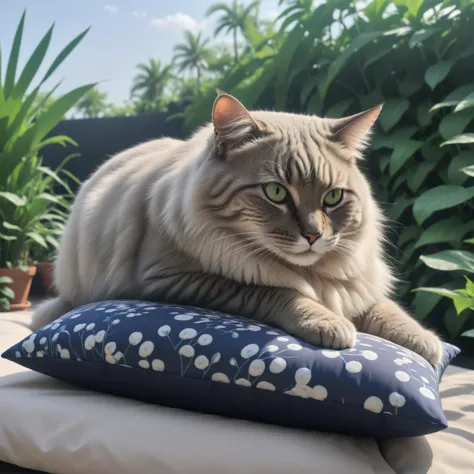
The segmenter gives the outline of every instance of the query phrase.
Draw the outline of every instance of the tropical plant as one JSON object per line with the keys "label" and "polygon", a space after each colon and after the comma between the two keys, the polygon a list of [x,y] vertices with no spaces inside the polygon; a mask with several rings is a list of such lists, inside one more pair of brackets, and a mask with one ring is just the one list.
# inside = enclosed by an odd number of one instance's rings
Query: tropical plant
{"label": "tropical plant", "polygon": [[109,107],[107,111],[107,116],[129,116],[136,115],[137,111],[136,108],[136,104],[132,101],[126,100],[121,104],[117,105],[113,104],[109,104]]}
{"label": "tropical plant", "polygon": [[[447,313],[446,324],[458,331],[470,320],[474,323],[474,282],[463,273],[474,274],[474,252],[471,251],[472,247],[460,250],[447,249],[426,255],[420,255],[420,260],[429,268],[439,272],[438,281],[445,286],[433,287],[421,287],[414,290],[429,294],[427,304],[434,305],[444,296],[452,301],[456,315],[452,314],[452,309]],[[460,203],[474,199],[474,187],[470,185],[474,176],[474,151],[471,146],[470,152],[466,151],[466,162],[460,163],[454,158],[452,164],[452,173],[457,166],[458,184],[451,184],[447,193],[446,185],[442,185],[425,192],[415,202],[414,207],[415,217],[421,218],[440,208],[452,207],[450,202],[455,196]],[[436,222],[432,227],[436,225],[440,232],[444,232],[446,237],[458,240],[462,238],[466,230],[473,232],[474,226],[472,219],[467,221],[463,229],[459,227],[460,219],[452,216]],[[452,138],[444,144],[454,145],[474,143],[474,134],[464,134]],[[474,94],[470,93],[472,97],[462,101],[453,101],[451,105],[458,111],[474,106]],[[474,324],[471,324],[471,328],[461,334],[474,339]],[[474,237],[463,241],[464,245],[470,246],[474,245]],[[428,194],[432,195],[431,200],[426,199]]]}
{"label": "tropical plant", "polygon": [[147,63],[141,63],[136,66],[139,72],[134,78],[130,96],[137,98],[142,103],[148,106],[150,111],[162,109],[165,101],[165,90],[169,84],[169,82],[172,77],[171,65],[164,66],[158,61],[154,59],[150,59]]}
{"label": "tropical plant", "polygon": [[[46,55],[53,34],[54,24],[46,33],[27,60],[21,72],[17,75],[17,70],[26,16],[26,11],[22,16],[16,31],[6,66],[5,76],[2,75],[0,57],[0,268],[19,266],[21,269],[30,262],[30,248],[35,245],[43,245],[54,239],[53,226],[44,223],[54,221],[61,212],[62,199],[51,192],[50,183],[55,180],[60,183],[62,179],[52,170],[43,166],[38,154],[45,146],[53,144],[76,144],[68,136],[48,136],[55,126],[83,95],[92,88],[94,84],[79,87],[52,100],[59,84],[47,93],[41,96],[41,89],[46,82],[86,35],[88,29],[78,35],[60,51],[37,84],[33,84]],[[9,283],[4,277],[0,283],[2,287],[0,298],[8,298],[12,297],[10,289],[2,286]],[[5,300],[1,299],[0,304],[5,304]]]}
{"label": "tropical plant", "polygon": [[5,285],[13,283],[13,279],[8,276],[0,276],[0,309],[4,309],[8,311],[10,308],[10,300],[14,298],[15,294],[11,288]]}
{"label": "tropical plant", "polygon": [[225,43],[217,43],[210,48],[206,56],[207,64],[207,71],[212,74],[216,74],[222,76],[233,67],[235,63],[229,45]]}
{"label": "tropical plant", "polygon": [[108,117],[131,116],[136,114],[137,112],[136,104],[132,102],[128,101],[124,101],[123,103],[118,105],[116,104],[108,104],[107,108],[104,115]]}
{"label": "tropical plant", "polygon": [[[63,233],[65,224],[74,194],[71,190],[67,181],[76,178],[63,168],[68,161],[76,155],[69,155],[55,171],[43,166],[40,157],[34,156],[20,162],[11,175],[3,193],[13,199],[2,204],[0,211],[3,228],[0,237],[0,268],[7,268],[18,267],[24,269],[34,260],[54,252],[58,246],[58,237]],[[2,299],[2,293],[0,289],[0,305],[8,309],[8,303]]]}
{"label": "tropical plant", "polygon": [[[48,251],[50,246],[57,248],[56,236],[61,235],[70,207],[69,202],[74,196],[68,183],[68,179],[74,179],[73,175],[64,168],[68,161],[78,155],[74,154],[68,156],[57,169],[53,170],[42,165],[42,160],[38,155],[20,163],[10,177],[6,191],[21,198],[15,204],[11,202],[1,208],[2,212],[4,232],[4,243],[1,254],[0,267],[27,265],[31,259],[31,250],[38,247]],[[60,187],[61,193],[57,192]]]}
{"label": "tropical plant", "polygon": [[[396,233],[390,232],[394,248],[391,252],[404,282],[397,293],[404,303],[411,306],[417,318],[435,327],[447,337],[455,337],[472,326],[472,319],[443,311],[442,299],[424,292],[412,292],[412,288],[450,284],[440,280],[439,272],[423,265],[418,256],[448,250],[463,250],[463,240],[473,235],[472,205],[474,193],[473,177],[458,170],[472,164],[472,154],[467,145],[474,142],[474,80],[472,31],[474,27],[474,3],[470,0],[373,0],[363,4],[341,0],[318,2],[299,0],[283,4],[280,32],[275,39],[276,47],[262,46],[220,78],[219,88],[236,96],[249,108],[268,108],[335,117],[352,114],[384,102],[372,146],[364,165]],[[188,132],[207,120],[216,93],[210,90],[195,98],[185,113],[185,128]],[[446,281],[454,278],[446,273]]]}
{"label": "tropical plant", "polygon": [[31,246],[30,253],[30,259],[34,262],[51,262],[55,259],[59,245],[59,240],[63,233],[71,210],[75,195],[70,186],[71,181],[80,186],[81,182],[77,177],[67,170],[67,164],[70,160],[79,156],[79,154],[71,154],[54,170],[40,166],[38,170],[44,174],[36,177],[37,183],[37,187],[52,196],[49,200],[49,205],[37,218],[42,224],[38,231],[39,235],[43,236],[43,241],[34,241]]}
{"label": "tropical plant", "polygon": [[195,98],[197,87],[196,79],[191,77],[192,78],[178,78],[173,82],[172,89],[172,96],[177,100],[181,102],[192,102]]}
{"label": "tropical plant", "polygon": [[76,103],[75,109],[82,117],[87,118],[94,118],[99,117],[105,115],[108,106],[107,101],[107,93],[100,91],[96,86],[87,91],[80,100]]}
{"label": "tropical plant", "polygon": [[179,72],[188,71],[195,72],[196,78],[197,92],[200,93],[201,89],[201,80],[203,72],[207,67],[206,57],[209,40],[203,39],[201,33],[195,35],[189,31],[185,31],[185,42],[178,44],[174,47],[174,53],[173,62],[176,66]]}
{"label": "tropical plant", "polygon": [[[0,190],[5,187],[12,173],[20,162],[34,156],[44,147],[51,144],[59,144],[74,143],[70,138],[63,136],[55,136],[46,138],[48,134],[74,105],[94,84],[79,87],[61,96],[44,110],[40,104],[36,103],[41,88],[44,84],[81,41],[88,31],[87,29],[71,41],[58,55],[51,64],[38,84],[32,88],[33,81],[42,64],[49,46],[53,32],[54,26],[51,27],[30,56],[18,78],[17,69],[25,20],[24,12],[16,31],[4,78],[0,72]],[[0,210],[1,203],[6,201],[15,202],[15,198],[9,195],[0,194]],[[51,97],[59,84],[44,97],[44,101]]]}
{"label": "tropical plant", "polygon": [[[445,250],[436,253],[420,257],[424,264],[433,269],[443,272],[463,272],[474,273],[474,252],[463,250]],[[464,288],[451,289],[443,287],[422,287],[415,290],[425,292],[442,297],[446,297],[452,300],[458,317],[463,316],[461,324],[468,318],[473,316],[474,306],[474,282],[468,277],[464,275]],[[464,333],[474,337],[474,330],[472,329]],[[469,244],[474,244],[474,239],[468,239],[463,242]],[[450,284],[456,288],[456,285]],[[470,311],[465,313],[466,309]]]}
{"label": "tropical plant", "polygon": [[[315,0],[279,0],[279,6],[286,6],[279,16],[279,18],[283,18],[290,24],[289,18],[294,14],[294,21],[298,21],[302,14],[310,14],[314,8],[315,4]],[[384,7],[381,4],[380,7]]]}
{"label": "tropical plant", "polygon": [[36,108],[36,113],[39,115],[46,111],[57,99],[49,94],[48,92],[39,92],[32,106]]}
{"label": "tropical plant", "polygon": [[235,62],[239,62],[238,37],[239,32],[251,44],[248,33],[252,20],[255,24],[255,16],[256,10],[260,1],[254,1],[247,5],[241,3],[237,0],[233,0],[232,5],[224,3],[217,3],[212,5],[206,12],[206,16],[210,16],[217,13],[220,14],[217,25],[214,32],[215,36],[221,33],[232,33],[233,38],[234,58]]}

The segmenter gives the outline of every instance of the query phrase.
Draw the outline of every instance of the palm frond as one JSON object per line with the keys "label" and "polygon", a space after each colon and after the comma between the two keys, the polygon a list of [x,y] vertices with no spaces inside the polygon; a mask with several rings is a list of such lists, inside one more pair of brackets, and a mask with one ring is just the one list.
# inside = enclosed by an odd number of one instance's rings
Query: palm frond
{"label": "palm frond", "polygon": [[209,16],[215,13],[223,12],[227,14],[228,14],[232,11],[228,4],[222,3],[218,3],[211,5],[207,10],[205,14],[204,15]]}

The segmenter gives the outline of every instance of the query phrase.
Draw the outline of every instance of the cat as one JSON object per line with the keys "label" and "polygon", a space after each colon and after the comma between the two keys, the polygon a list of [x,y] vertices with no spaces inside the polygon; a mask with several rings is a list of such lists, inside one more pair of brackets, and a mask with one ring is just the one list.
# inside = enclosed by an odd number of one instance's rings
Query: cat
{"label": "cat", "polygon": [[186,141],[164,138],[141,144],[118,154],[100,167],[81,187],[76,198],[61,242],[55,266],[55,284],[59,296],[40,305],[34,314],[33,328],[39,328],[77,306],[105,299],[143,299],[198,306],[253,318],[275,326],[309,343],[337,350],[354,346],[357,330],[379,336],[413,350],[435,366],[442,356],[442,343],[434,333],[421,326],[390,298],[396,280],[383,254],[384,218],[359,167],[374,123],[382,109],[382,105],[349,117],[337,119],[267,111],[249,112],[239,100],[219,90],[212,111],[212,122],[199,130]]}

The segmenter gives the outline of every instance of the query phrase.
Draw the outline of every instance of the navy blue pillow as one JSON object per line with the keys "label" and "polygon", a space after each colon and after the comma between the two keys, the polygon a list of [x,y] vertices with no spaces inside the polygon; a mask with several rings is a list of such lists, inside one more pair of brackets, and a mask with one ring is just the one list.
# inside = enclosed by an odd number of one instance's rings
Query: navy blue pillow
{"label": "navy blue pillow", "polygon": [[169,406],[296,427],[316,429],[352,435],[387,437],[415,436],[439,431],[447,426],[438,391],[438,382],[446,366],[460,350],[446,343],[443,361],[435,368],[415,353],[378,337],[359,333],[355,348],[339,351],[323,349],[298,340],[282,331],[258,322],[202,309],[139,301],[106,301],[77,308],[8,349],[2,357],[39,372],[85,388]]}

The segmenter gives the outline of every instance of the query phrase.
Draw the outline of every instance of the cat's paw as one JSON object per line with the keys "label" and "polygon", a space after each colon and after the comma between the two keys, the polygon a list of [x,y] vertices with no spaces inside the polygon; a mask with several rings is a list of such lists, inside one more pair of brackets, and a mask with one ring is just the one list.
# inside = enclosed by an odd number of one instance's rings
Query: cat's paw
{"label": "cat's paw", "polygon": [[335,316],[335,317],[322,320],[316,319],[305,326],[300,337],[308,343],[330,349],[346,349],[354,346],[356,339],[356,329],[353,323],[344,317],[339,317]]}
{"label": "cat's paw", "polygon": [[436,366],[441,361],[443,354],[443,346],[441,341],[435,334],[430,331],[425,331],[420,335],[410,337],[407,342],[404,343],[403,346],[415,352],[428,361],[431,365]]}

